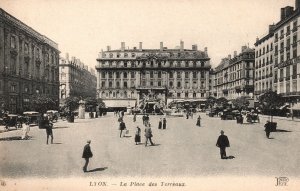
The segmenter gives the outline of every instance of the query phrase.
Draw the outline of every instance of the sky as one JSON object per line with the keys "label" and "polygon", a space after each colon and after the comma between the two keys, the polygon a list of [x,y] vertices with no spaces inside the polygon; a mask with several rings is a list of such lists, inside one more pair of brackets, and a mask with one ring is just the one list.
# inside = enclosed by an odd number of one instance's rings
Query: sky
{"label": "sky", "polygon": [[207,47],[212,67],[216,67],[220,62],[221,58],[226,57],[230,54],[232,55],[235,50],[240,54],[241,46],[249,44],[249,48],[253,48],[257,37],[263,37],[268,31],[268,25],[279,22],[280,16],[280,8],[287,6],[295,6],[295,0],[164,0],[60,0],[1,0],[0,7],[40,33],[48,37],[58,43],[61,57],[65,57],[66,51],[70,55],[80,59],[83,63],[91,68],[95,68],[96,60],[101,49],[105,50],[108,45],[113,49],[119,49],[121,46],[121,42],[125,42],[125,46],[131,48],[139,46],[139,42],[143,42],[143,48],[159,48],[160,42],[163,42],[165,47],[174,48],[180,44],[180,40],[184,41],[184,48],[191,49],[192,44],[197,44],[200,51]]}

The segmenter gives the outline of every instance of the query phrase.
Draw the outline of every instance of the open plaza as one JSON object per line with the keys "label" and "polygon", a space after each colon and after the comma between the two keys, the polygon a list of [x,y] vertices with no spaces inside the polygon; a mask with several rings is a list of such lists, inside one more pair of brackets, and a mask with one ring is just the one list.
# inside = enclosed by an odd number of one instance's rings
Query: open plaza
{"label": "open plaza", "polygon": [[[153,133],[153,140],[155,146],[145,146],[144,127],[141,114],[137,116],[137,121],[133,123],[133,115],[124,115],[124,121],[130,133],[120,139],[117,118],[111,112],[107,115],[99,118],[75,119],[75,123],[70,123],[60,120],[53,127],[54,140],[53,144],[46,144],[46,129],[39,129],[38,126],[31,127],[28,140],[21,140],[22,130],[14,130],[0,133],[0,147],[1,151],[0,170],[0,176],[10,178],[31,177],[35,178],[74,177],[100,177],[104,176],[123,177],[158,177],[163,176],[186,177],[221,176],[254,176],[259,175],[277,177],[275,176],[295,177],[299,176],[300,168],[298,164],[300,159],[299,140],[299,122],[286,118],[275,118],[277,125],[277,132],[272,132],[269,139],[267,139],[263,127],[268,117],[262,115],[259,123],[251,123],[237,124],[235,120],[222,120],[217,117],[209,117],[203,113],[196,113],[192,119],[183,117],[167,117],[167,128],[163,130],[158,130],[159,115],[150,116],[150,121]],[[215,145],[221,130],[224,130],[230,141],[230,146],[227,150],[227,156],[234,156],[234,159],[220,160],[219,148]],[[87,173],[82,172],[83,161],[82,156],[83,148],[89,138],[91,142],[91,149],[94,155],[90,162]],[[136,125],[141,128],[142,141],[141,145],[135,145],[134,136]],[[197,115],[201,115],[201,127],[196,126]]]}

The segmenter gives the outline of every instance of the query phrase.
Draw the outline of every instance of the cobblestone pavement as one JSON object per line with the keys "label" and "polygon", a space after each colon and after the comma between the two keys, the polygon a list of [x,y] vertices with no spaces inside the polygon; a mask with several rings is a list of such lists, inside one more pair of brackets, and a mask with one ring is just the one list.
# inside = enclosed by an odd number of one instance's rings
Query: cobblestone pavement
{"label": "cobblestone pavement", "polygon": [[[202,113],[201,127],[195,126],[197,115],[192,119],[186,119],[182,117],[167,117],[167,130],[157,130],[159,116],[149,116],[156,146],[134,145],[134,132],[137,125],[141,126],[143,136],[144,127],[140,116],[136,117],[138,121],[134,123],[131,115],[125,115],[125,123],[130,132],[128,136],[123,138],[119,137],[117,118],[111,114],[107,116],[95,119],[75,119],[75,123],[68,123],[64,121],[60,121],[54,124],[54,144],[46,144],[46,131],[33,126],[29,134],[32,137],[28,140],[20,140],[22,131],[18,130],[0,133],[0,148],[1,152],[0,169],[0,177],[9,177],[13,178],[30,177],[85,177],[112,176],[116,177],[129,176],[143,177],[148,176],[172,176],[176,177],[183,176],[193,177],[202,176],[228,175],[247,176],[259,175],[268,176],[300,176],[300,153],[299,142],[300,128],[298,122],[286,120],[277,120],[279,131],[271,133],[271,139],[266,138],[263,126],[267,118],[261,117],[261,123],[247,124],[236,124],[236,120],[224,121],[219,118],[211,118]],[[231,147],[227,149],[227,155],[236,157],[234,159],[220,160],[219,150],[215,145],[222,128],[230,141]],[[85,161],[81,158],[83,147],[88,139],[92,139],[91,148],[94,155],[89,164],[90,173],[82,173],[82,167]],[[142,143],[146,139],[142,136]]]}

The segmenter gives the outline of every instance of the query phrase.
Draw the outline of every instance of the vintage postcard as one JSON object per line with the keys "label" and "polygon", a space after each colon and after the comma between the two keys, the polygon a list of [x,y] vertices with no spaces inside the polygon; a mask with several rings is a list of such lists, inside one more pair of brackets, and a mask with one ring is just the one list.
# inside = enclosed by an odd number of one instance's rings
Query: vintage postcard
{"label": "vintage postcard", "polygon": [[300,151],[299,147],[300,107],[300,0],[171,0],[167,1],[157,0],[1,0],[0,11],[0,190],[14,191],[33,190],[108,190],[124,191],[131,190],[201,191],[220,190],[228,191],[253,190],[300,190]]}

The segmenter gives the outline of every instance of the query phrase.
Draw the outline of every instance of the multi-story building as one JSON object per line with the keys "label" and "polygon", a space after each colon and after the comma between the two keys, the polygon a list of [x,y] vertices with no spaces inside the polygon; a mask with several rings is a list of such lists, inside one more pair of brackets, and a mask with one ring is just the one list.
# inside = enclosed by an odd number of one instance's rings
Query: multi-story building
{"label": "multi-story building", "polygon": [[300,48],[299,41],[300,31],[298,28],[300,21],[300,0],[296,0],[296,7],[295,11],[294,8],[289,6],[281,8],[281,20],[275,25],[274,30],[274,48],[275,70],[275,76],[274,87],[276,88],[278,93],[289,99],[300,99]]}
{"label": "multi-story building", "polygon": [[67,53],[65,58],[60,58],[59,70],[60,88],[60,94],[59,96],[62,102],[65,98],[71,96],[84,98],[86,97],[90,97],[95,98],[96,96],[96,87],[97,79],[95,74],[95,70],[91,68],[90,71],[88,67],[89,66],[83,65],[85,64],[80,61],[81,60],[74,57],[73,56],[70,60],[69,58],[69,54]]}
{"label": "multi-story building", "polygon": [[254,87],[254,62],[255,56],[254,49],[251,49],[246,46],[242,46],[242,51],[238,56],[236,51],[234,52],[234,56],[232,59],[230,54],[228,57],[222,59],[221,63],[215,68],[214,75],[214,86],[215,86],[214,90],[217,98],[224,97],[229,100],[235,99],[235,98],[243,96],[248,96],[251,98],[253,97]]}
{"label": "multi-story building", "polygon": [[197,45],[193,45],[191,49],[184,49],[184,43],[182,40],[178,49],[169,49],[163,46],[163,42],[160,43],[160,49],[142,49],[142,42],[139,43],[139,48],[125,49],[125,43],[121,42],[121,49],[113,50],[108,46],[107,51],[101,51],[97,59],[98,63],[96,67],[97,71],[97,96],[105,101],[109,105],[110,100],[116,107],[120,106],[124,107],[133,106],[137,100],[138,104],[140,100],[159,100],[165,104],[169,101],[180,99],[193,99],[204,100],[208,96],[209,84],[209,72],[211,67],[206,47],[203,52],[198,50]]}
{"label": "multi-story building", "polygon": [[32,95],[37,94],[45,94],[58,103],[59,96],[59,83],[58,79],[59,75],[58,71],[59,55],[58,44],[41,34],[6,12],[2,9],[0,9],[0,72],[0,108],[7,110],[11,113],[20,113],[29,109]]}
{"label": "multi-story building", "polygon": [[256,41],[255,46],[256,53],[255,68],[256,69],[255,74],[256,75],[255,88],[256,99],[263,93],[268,90],[272,90],[282,95],[287,98],[286,101],[299,100],[300,98],[300,80],[299,76],[300,72],[300,64],[299,31],[298,26],[300,22],[299,15],[300,17],[300,0],[296,0],[296,8],[288,6],[281,8],[281,14],[280,21],[277,23],[269,26],[269,33]]}
{"label": "multi-story building", "polygon": [[259,96],[269,90],[276,91],[278,91],[274,87],[274,74],[275,70],[274,65],[274,53],[273,49],[274,43],[274,29],[275,25],[270,25],[268,34],[264,36],[260,39],[257,38],[255,45],[255,81],[254,85],[255,93],[255,101],[257,101]]}

